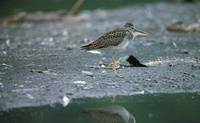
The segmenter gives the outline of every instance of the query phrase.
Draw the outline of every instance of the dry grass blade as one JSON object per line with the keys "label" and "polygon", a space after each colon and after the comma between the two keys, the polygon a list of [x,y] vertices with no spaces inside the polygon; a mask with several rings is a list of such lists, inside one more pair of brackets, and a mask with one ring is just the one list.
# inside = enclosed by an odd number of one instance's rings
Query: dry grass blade
{"label": "dry grass blade", "polygon": [[76,2],[72,7],[68,13],[68,15],[75,15],[79,10],[81,6],[84,2],[86,0],[77,0]]}

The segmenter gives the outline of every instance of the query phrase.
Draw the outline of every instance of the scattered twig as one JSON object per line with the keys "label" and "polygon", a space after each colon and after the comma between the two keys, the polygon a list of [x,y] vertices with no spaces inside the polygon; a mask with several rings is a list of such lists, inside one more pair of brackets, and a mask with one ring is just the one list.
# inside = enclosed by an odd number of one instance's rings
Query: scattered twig
{"label": "scattered twig", "polygon": [[81,6],[84,2],[84,0],[77,0],[76,2],[69,11],[67,15],[69,16],[70,15],[76,15],[74,14],[78,13],[78,11],[79,11]]}
{"label": "scattered twig", "polygon": [[30,72],[35,73],[46,73],[44,74],[49,73],[49,70],[45,68],[45,70],[32,69],[31,68]]}
{"label": "scattered twig", "polygon": [[52,75],[58,75],[55,73],[51,73],[49,69],[47,68],[45,68],[45,70],[31,69],[30,72],[35,73],[45,74]]}
{"label": "scattered twig", "polygon": [[62,17],[62,20],[67,21],[74,21],[72,22],[77,21],[81,21],[90,19],[90,16],[88,15],[76,15],[79,11],[81,6],[84,2],[84,0],[77,0],[76,2],[72,7],[67,14],[67,15]]}

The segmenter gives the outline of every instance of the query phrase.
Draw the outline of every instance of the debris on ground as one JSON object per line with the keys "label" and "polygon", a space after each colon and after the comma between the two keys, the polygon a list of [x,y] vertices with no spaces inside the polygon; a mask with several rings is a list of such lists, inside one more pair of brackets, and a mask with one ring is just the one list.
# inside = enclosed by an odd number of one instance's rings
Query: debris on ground
{"label": "debris on ground", "polygon": [[31,69],[30,72],[35,73],[47,74],[51,75],[49,74],[53,75],[56,75],[56,73],[49,72],[51,71],[47,68],[44,69],[46,70],[35,69]]}
{"label": "debris on ground", "polygon": [[166,27],[168,28],[165,28],[169,31],[176,32],[200,32],[200,23],[192,23],[188,24],[181,21],[178,21],[174,23]]}
{"label": "debris on ground", "polygon": [[130,55],[127,59],[127,61],[130,65],[132,67],[147,67],[147,66],[139,62],[141,61],[137,60],[134,56]]}
{"label": "debris on ground", "polygon": [[94,77],[94,74],[92,72],[88,71],[82,71],[82,74],[92,77]]}

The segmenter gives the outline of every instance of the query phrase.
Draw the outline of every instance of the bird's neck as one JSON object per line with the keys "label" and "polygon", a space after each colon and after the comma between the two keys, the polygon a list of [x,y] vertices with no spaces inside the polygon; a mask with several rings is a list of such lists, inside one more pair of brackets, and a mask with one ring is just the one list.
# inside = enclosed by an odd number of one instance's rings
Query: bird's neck
{"label": "bird's neck", "polygon": [[129,30],[127,30],[127,39],[129,40],[133,40],[135,37],[133,33],[133,31]]}

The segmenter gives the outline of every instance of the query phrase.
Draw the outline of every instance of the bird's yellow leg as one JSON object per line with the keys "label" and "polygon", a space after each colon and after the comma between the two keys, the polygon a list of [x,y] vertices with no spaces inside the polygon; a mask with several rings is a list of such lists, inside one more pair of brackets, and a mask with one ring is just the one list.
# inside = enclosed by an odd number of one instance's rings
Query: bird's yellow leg
{"label": "bird's yellow leg", "polygon": [[111,66],[114,73],[117,77],[123,77],[117,73],[117,68],[121,67],[120,66],[119,63],[115,58],[114,53],[113,53]]}
{"label": "bird's yellow leg", "polygon": [[117,62],[114,55],[112,57],[112,61],[111,66],[113,71],[116,72],[117,66]]}

